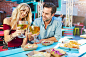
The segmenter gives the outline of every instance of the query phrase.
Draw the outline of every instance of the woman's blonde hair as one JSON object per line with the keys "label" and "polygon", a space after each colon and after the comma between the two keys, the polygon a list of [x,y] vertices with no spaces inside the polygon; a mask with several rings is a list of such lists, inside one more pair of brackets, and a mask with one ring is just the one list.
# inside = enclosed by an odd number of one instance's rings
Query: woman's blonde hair
{"label": "woman's blonde hair", "polygon": [[11,24],[11,29],[14,28],[15,24],[16,26],[20,16],[20,10],[26,8],[24,7],[28,7],[29,8],[29,12],[27,16],[25,18],[28,22],[29,27],[32,21],[32,14],[31,9],[29,5],[25,3],[21,3],[21,5],[20,3],[12,13],[12,14],[11,18],[12,16]]}

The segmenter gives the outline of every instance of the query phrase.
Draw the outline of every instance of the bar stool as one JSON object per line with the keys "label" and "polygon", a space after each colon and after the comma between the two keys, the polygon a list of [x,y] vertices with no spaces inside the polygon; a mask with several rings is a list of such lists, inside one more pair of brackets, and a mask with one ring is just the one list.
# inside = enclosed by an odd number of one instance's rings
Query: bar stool
{"label": "bar stool", "polygon": [[65,29],[64,33],[63,34],[63,38],[67,37],[68,38],[72,39],[76,37],[73,36],[73,31],[75,27],[63,27],[63,29]]}
{"label": "bar stool", "polygon": [[0,27],[0,46],[3,46],[2,49],[7,49],[8,48],[7,44],[4,40],[4,34],[3,27]]}
{"label": "bar stool", "polygon": [[0,31],[0,45],[3,45],[3,41],[4,33],[3,31]]}
{"label": "bar stool", "polygon": [[[74,37],[76,33],[79,35],[79,28],[74,28]],[[77,29],[77,33],[76,31]]]}
{"label": "bar stool", "polygon": [[4,36],[3,27],[0,26],[0,46],[3,46],[3,40]]}
{"label": "bar stool", "polygon": [[85,25],[82,29],[81,27],[81,36],[83,32],[84,28],[85,30]]}

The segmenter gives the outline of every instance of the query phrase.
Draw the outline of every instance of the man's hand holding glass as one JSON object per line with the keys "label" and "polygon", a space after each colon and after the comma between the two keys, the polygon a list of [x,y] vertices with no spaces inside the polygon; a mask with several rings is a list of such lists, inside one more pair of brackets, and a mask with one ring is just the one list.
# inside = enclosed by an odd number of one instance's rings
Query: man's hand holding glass
{"label": "man's hand holding glass", "polygon": [[[33,25],[29,27],[29,32],[30,30],[29,37],[29,41],[33,42],[35,44],[39,44],[39,40],[37,38],[38,34],[39,36],[40,31],[40,27],[39,26],[35,26]],[[30,37],[30,35],[31,35],[31,36]]]}

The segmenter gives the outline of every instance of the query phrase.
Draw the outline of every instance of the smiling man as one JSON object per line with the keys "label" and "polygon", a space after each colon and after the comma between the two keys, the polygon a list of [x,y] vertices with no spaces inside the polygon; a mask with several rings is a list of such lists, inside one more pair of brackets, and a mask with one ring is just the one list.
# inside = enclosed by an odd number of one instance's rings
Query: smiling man
{"label": "smiling man", "polygon": [[42,17],[35,19],[34,24],[36,26],[40,26],[40,31],[39,38],[40,42],[44,40],[48,40],[56,42],[60,40],[58,39],[60,39],[62,35],[61,28],[61,21],[58,20],[57,17],[54,16],[54,15],[56,11],[56,7],[53,3],[47,2],[43,5],[43,8]]}

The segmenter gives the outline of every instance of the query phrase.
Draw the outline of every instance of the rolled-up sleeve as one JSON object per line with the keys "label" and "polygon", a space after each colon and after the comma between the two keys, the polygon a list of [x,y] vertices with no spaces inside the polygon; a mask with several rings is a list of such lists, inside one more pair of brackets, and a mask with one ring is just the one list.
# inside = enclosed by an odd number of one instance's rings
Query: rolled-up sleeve
{"label": "rolled-up sleeve", "polygon": [[58,21],[56,26],[55,33],[54,37],[59,41],[59,40],[62,36],[61,26],[61,22],[59,21]]}

